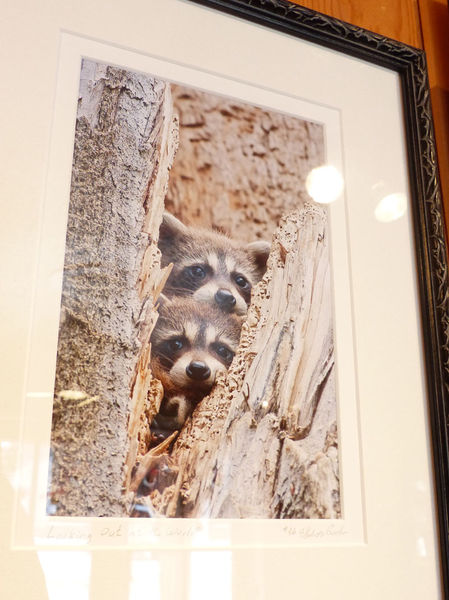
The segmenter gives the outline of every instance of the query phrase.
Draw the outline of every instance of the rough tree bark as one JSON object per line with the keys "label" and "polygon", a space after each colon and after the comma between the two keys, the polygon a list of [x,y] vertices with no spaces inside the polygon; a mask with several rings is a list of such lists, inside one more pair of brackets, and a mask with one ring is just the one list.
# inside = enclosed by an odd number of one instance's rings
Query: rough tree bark
{"label": "rough tree bark", "polygon": [[157,246],[157,233],[161,220],[169,170],[177,142],[177,124],[173,117],[169,86],[160,80],[83,60],[80,86],[69,211],[51,442],[52,458],[49,498],[49,511],[58,515],[95,516],[123,516],[128,514],[127,491],[137,455],[146,451],[148,440],[148,412],[153,415],[159,407],[148,405],[148,389],[153,389],[153,402],[158,400],[158,383],[153,381],[148,371],[149,337],[157,315],[152,303],[163,283],[165,274],[161,272]]}
{"label": "rough tree bark", "polygon": [[235,239],[247,243],[258,238],[269,240],[283,215],[301,207],[307,197],[304,184],[309,170],[324,163],[324,130],[321,124],[308,122],[292,116],[178,85],[171,85],[175,111],[179,114],[180,128],[180,144],[171,173],[166,200],[166,208],[187,224],[193,224],[221,229]]}

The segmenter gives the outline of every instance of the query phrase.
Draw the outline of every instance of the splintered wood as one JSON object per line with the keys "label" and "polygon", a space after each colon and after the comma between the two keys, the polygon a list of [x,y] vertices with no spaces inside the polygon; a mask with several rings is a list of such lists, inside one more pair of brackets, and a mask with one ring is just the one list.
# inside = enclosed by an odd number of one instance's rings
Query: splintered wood
{"label": "splintered wood", "polygon": [[281,518],[336,518],[340,516],[335,385],[334,381],[333,316],[330,283],[330,264],[325,210],[306,203],[303,208],[283,218],[274,239],[266,275],[256,289],[242,334],[239,351],[227,375],[220,378],[211,395],[203,400],[182,432],[171,455],[179,469],[177,481],[166,495],[167,503],[161,505],[161,496],[157,495],[158,509],[168,516],[241,518],[246,517]]}

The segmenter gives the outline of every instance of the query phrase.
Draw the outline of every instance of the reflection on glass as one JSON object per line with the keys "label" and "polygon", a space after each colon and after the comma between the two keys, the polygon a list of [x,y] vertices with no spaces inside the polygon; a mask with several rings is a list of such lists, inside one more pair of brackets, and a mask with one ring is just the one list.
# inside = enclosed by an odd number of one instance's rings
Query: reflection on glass
{"label": "reflection on glass", "polygon": [[419,557],[425,558],[427,557],[427,553],[425,541],[423,537],[419,537],[417,540],[417,553]]}
{"label": "reflection on glass", "polygon": [[407,207],[407,202],[405,194],[401,193],[392,193],[382,198],[375,209],[375,216],[378,221],[385,223],[394,221],[400,218],[405,214]]}
{"label": "reflection on glass", "polygon": [[49,600],[60,600],[62,597],[65,600],[88,600],[91,570],[91,556],[89,552],[69,551],[41,551],[37,553],[44,573]]}
{"label": "reflection on glass", "polygon": [[322,204],[328,204],[334,202],[339,197],[343,190],[344,183],[343,178],[338,169],[330,165],[326,165],[312,169],[308,175],[305,183],[307,192],[315,202]]}
{"label": "reflection on glass", "polygon": [[2,474],[6,476],[9,482],[14,489],[17,489],[18,481],[18,475],[16,467],[16,461],[17,445],[7,440],[0,440],[0,465]]}
{"label": "reflection on glass", "polygon": [[213,596],[215,600],[232,600],[232,553],[228,551],[206,551],[202,552],[193,552],[191,558],[191,572],[190,600],[208,600]]}
{"label": "reflection on glass", "polygon": [[20,493],[20,501],[21,507],[27,515],[31,515],[32,511],[33,497],[33,491],[32,486],[35,481],[36,461],[36,449],[34,444],[30,443],[25,443],[22,445],[21,466],[20,476],[15,478],[13,485]]}
{"label": "reflection on glass", "polygon": [[133,553],[133,558],[131,564],[131,576],[128,600],[141,600],[149,597],[148,590],[151,581],[151,600],[160,600],[161,596],[160,583],[160,566],[158,562],[151,559],[151,554],[148,552]]}

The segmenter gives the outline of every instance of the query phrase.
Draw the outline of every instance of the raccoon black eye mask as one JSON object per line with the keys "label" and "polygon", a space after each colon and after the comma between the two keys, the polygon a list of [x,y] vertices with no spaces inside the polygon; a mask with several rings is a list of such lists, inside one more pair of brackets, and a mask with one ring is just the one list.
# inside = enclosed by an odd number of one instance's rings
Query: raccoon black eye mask
{"label": "raccoon black eye mask", "polygon": [[164,294],[169,297],[191,297],[199,301],[218,306],[222,311],[242,315],[246,314],[251,296],[251,288],[263,277],[270,248],[267,242],[259,241],[246,245],[241,245],[217,232],[199,228],[187,227],[172,215],[165,212],[159,235],[159,246],[161,253],[161,263],[163,268],[172,262],[173,268],[164,289]]}
{"label": "raccoon black eye mask", "polygon": [[[195,349],[195,343],[192,344],[185,336],[177,336],[163,341],[156,346],[153,354],[159,358],[161,365],[168,369],[172,368],[177,360],[184,354],[191,351],[198,352],[199,343]],[[204,344],[201,350],[209,354],[210,357],[218,358],[227,369],[230,365],[235,353],[224,343],[220,341],[214,341],[208,345]],[[186,374],[193,382],[207,380],[211,374],[211,370],[204,361],[192,360],[186,367]]]}

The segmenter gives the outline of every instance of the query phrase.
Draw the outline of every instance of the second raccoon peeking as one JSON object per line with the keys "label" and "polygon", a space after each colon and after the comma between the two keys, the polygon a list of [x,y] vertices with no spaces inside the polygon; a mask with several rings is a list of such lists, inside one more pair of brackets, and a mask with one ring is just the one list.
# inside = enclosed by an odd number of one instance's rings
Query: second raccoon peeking
{"label": "second raccoon peeking", "polygon": [[260,280],[265,272],[270,246],[269,242],[257,241],[246,245],[240,244],[220,233],[204,229],[187,227],[172,215],[165,212],[159,235],[159,248],[161,252],[161,266],[165,267],[172,263],[173,267],[164,289],[164,294],[159,297],[159,317],[151,337],[152,351],[151,366],[153,375],[161,381],[164,389],[164,395],[159,412],[151,427],[153,435],[159,442],[173,431],[180,428],[198,403],[212,388],[218,371],[228,369],[238,346],[242,321],[250,303],[252,287]]}

